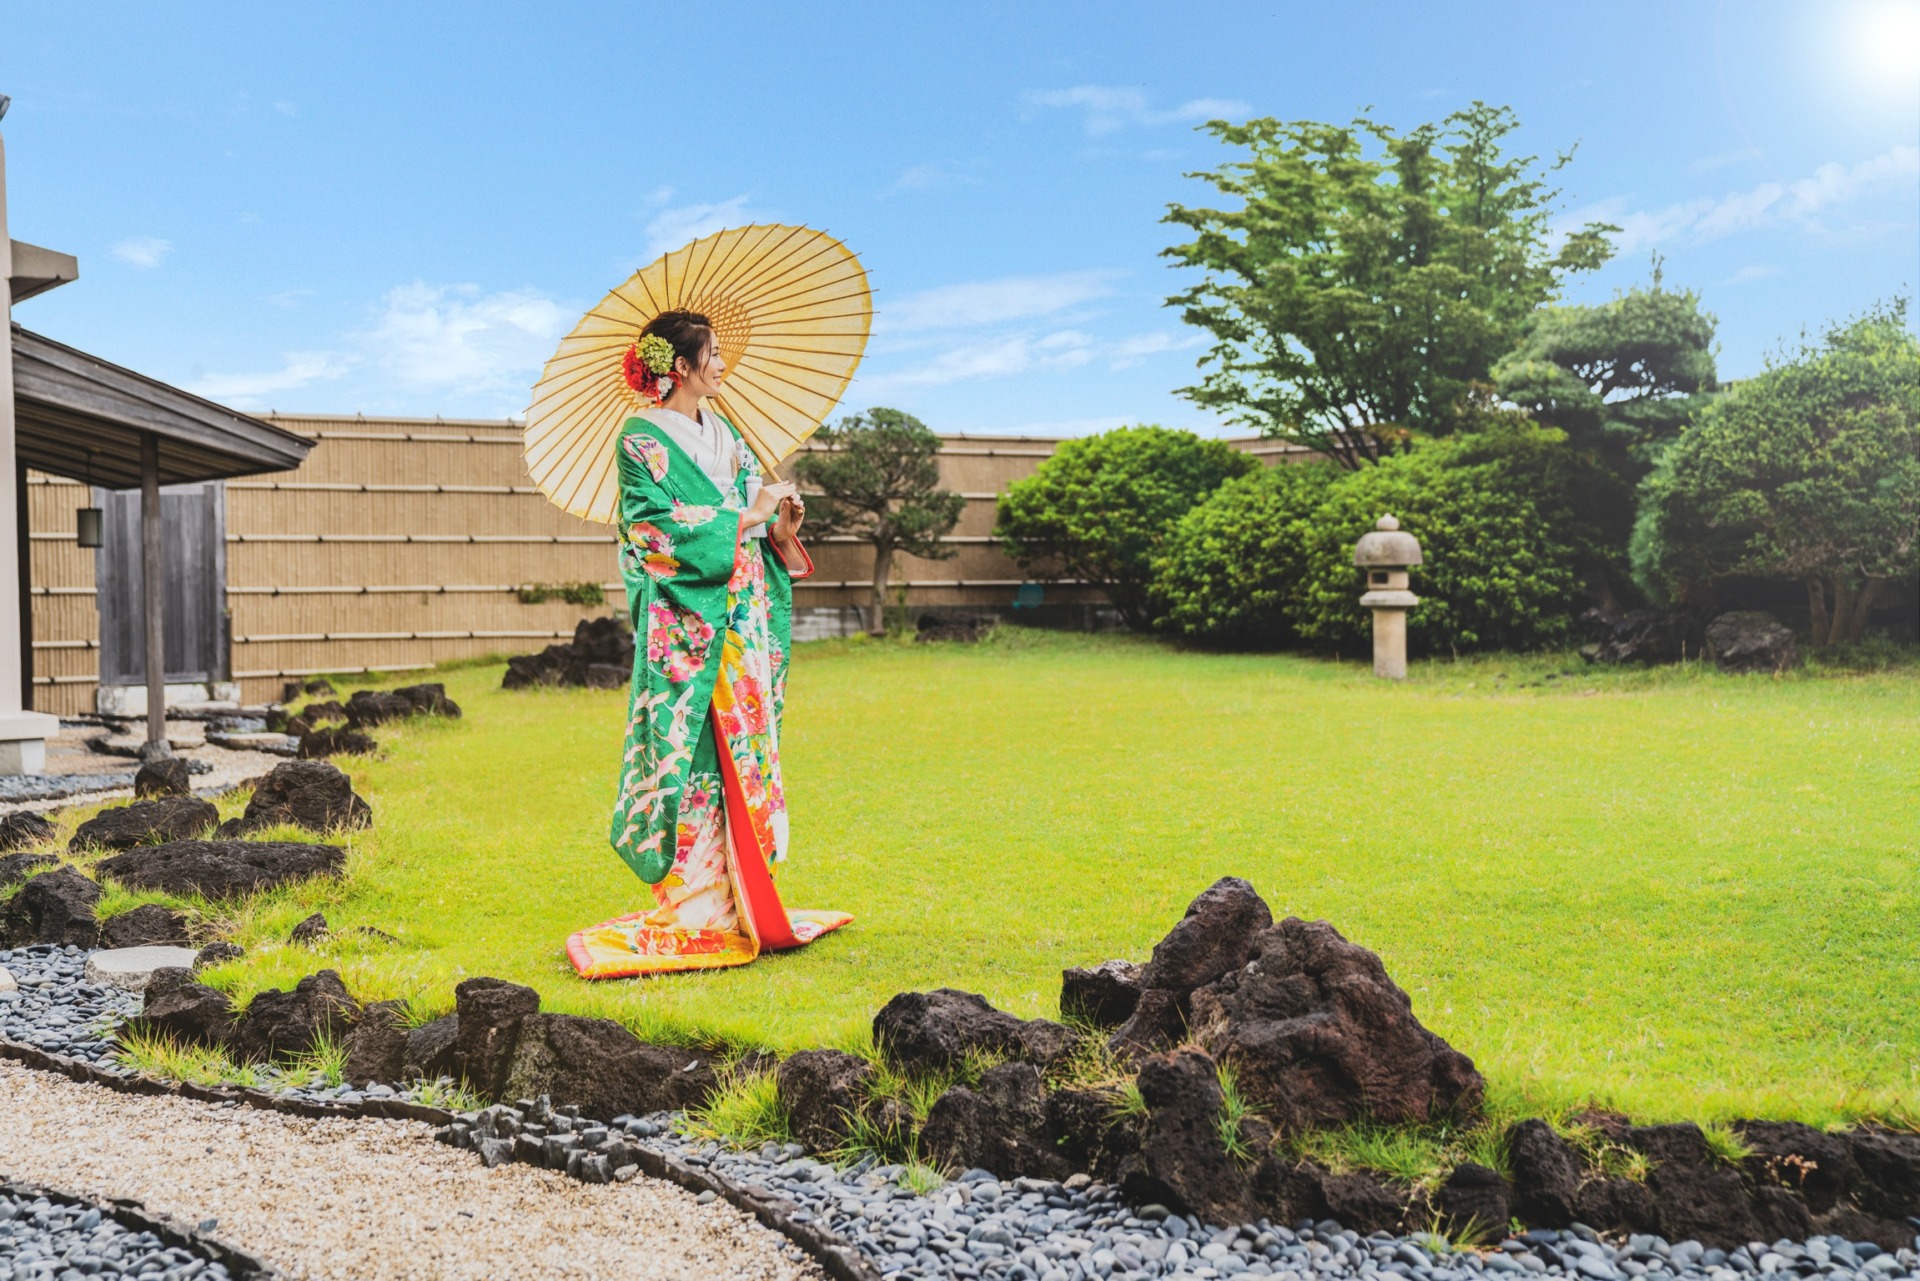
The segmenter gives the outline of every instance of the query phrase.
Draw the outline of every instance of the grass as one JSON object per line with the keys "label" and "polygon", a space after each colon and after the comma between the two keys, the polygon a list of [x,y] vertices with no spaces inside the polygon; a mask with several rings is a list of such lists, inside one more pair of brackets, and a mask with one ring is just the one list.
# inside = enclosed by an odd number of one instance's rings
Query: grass
{"label": "grass", "polygon": [[[443,673],[466,719],[382,726],[378,756],[342,762],[374,805],[377,827],[350,838],[353,879],[284,890],[225,915],[223,929],[256,952],[213,973],[243,996],[333,964],[358,994],[444,1009],[459,978],[485,973],[539,987],[548,1008],[619,1019],[645,1037],[703,1045],[862,1048],[873,1013],[896,991],[948,985],[976,991],[1021,1016],[1055,1016],[1061,967],[1146,954],[1196,893],[1223,873],[1249,877],[1279,912],[1325,918],[1380,955],[1425,1022],[1477,1061],[1503,1116],[1611,1106],[1645,1121],[1773,1116],[1826,1124],[1862,1117],[1920,1123],[1920,824],[1920,669],[1886,657],[1776,678],[1723,676],[1694,665],[1600,673],[1564,656],[1417,663],[1404,685],[1378,683],[1362,665],[1288,656],[1187,653],[1153,641],[1004,630],[980,647],[834,641],[797,647],[784,742],[795,855],[780,877],[789,904],[851,910],[855,925],[810,947],[735,970],[593,985],[575,977],[562,954],[568,932],[651,901],[606,846],[606,821],[624,718],[619,692],[499,689],[498,663]],[[278,945],[294,922],[320,909],[342,936],[316,950]],[[360,924],[400,936],[398,948],[343,937]]]}
{"label": "grass", "polygon": [[758,1147],[768,1141],[784,1145],[792,1140],[789,1116],[779,1098],[774,1078],[770,1073],[739,1072],[727,1074],[705,1104],[688,1112],[682,1123],[686,1131],[697,1137],[718,1139],[740,1148]]}

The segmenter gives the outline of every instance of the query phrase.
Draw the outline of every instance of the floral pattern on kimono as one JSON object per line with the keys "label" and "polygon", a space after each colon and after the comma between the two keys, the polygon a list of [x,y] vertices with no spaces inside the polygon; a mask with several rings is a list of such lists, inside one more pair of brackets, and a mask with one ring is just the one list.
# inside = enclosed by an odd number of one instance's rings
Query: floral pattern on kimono
{"label": "floral pattern on kimono", "polygon": [[791,578],[780,559],[765,549],[765,540],[741,537],[740,524],[749,479],[759,467],[746,450],[739,474],[724,492],[664,433],[637,417],[625,425],[616,454],[621,492],[619,527],[623,575],[638,646],[630,696],[628,733],[610,835],[614,848],[643,880],[658,885],[674,864],[697,740],[713,713],[725,735],[769,862],[785,855],[785,798],[779,784],[777,725],[784,684],[791,614]]}

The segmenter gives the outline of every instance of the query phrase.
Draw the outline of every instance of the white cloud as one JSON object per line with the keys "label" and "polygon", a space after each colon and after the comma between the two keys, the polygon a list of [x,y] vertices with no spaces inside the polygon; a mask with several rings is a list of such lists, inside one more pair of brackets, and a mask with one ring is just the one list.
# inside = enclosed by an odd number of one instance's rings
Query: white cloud
{"label": "white cloud", "polygon": [[485,294],[476,285],[436,286],[416,282],[393,289],[385,296],[378,322],[363,338],[369,358],[402,386],[417,388],[455,388],[472,391],[530,386],[574,316],[553,300],[528,289]]}
{"label": "white cloud", "polygon": [[370,402],[384,400],[404,402],[407,392],[432,391],[458,399],[509,393],[520,403],[578,311],[532,290],[485,292],[475,285],[441,286],[418,281],[390,289],[381,299],[369,327],[344,334],[336,349],[288,352],[279,368],[255,372],[213,374],[195,381],[194,392],[243,408],[265,408],[266,398],[353,376],[352,386]]}
{"label": "white cloud", "polygon": [[1920,147],[1898,144],[1882,154],[1850,166],[1832,162],[1820,166],[1811,175],[1789,182],[1772,181],[1716,198],[1703,198],[1646,211],[1627,209],[1623,200],[1607,201],[1569,217],[1571,226],[1598,219],[1621,226],[1615,245],[1622,254],[1679,242],[1706,242],[1760,228],[1790,223],[1808,230],[1822,230],[1821,215],[1840,208],[1864,196],[1893,188],[1912,187],[1920,172]]}
{"label": "white cloud", "polygon": [[146,236],[123,239],[110,247],[110,253],[116,258],[142,270],[153,269],[173,250],[172,242],[158,237]]}
{"label": "white cloud", "polygon": [[1751,147],[1746,147],[1700,158],[1689,163],[1688,169],[1695,172],[1705,172],[1758,159],[1762,157],[1758,149]]}
{"label": "white cloud", "polygon": [[1047,317],[1113,293],[1118,271],[1089,270],[1046,275],[1010,277],[935,287],[883,305],[877,310],[875,333],[888,335],[1010,323]]}
{"label": "white cloud", "polygon": [[[750,225],[757,219],[746,210],[748,195],[742,194],[717,203],[693,204],[660,208],[646,225],[647,248],[644,255],[649,262],[690,242],[731,227]],[[672,196],[671,188],[662,188],[655,192],[649,203],[663,203]]]}
{"label": "white cloud", "polygon": [[1123,340],[1113,345],[1110,354],[1110,367],[1114,369],[1128,368],[1144,363],[1151,357],[1195,348],[1205,344],[1206,338],[1201,334],[1190,332],[1184,333],[1161,331]]}
{"label": "white cloud", "polygon": [[950,347],[918,363],[859,379],[860,396],[869,401],[901,389],[930,387],[983,379],[1004,379],[1025,374],[1075,368],[1093,361],[1098,345],[1095,339],[1077,330],[1062,330],[1038,335],[1031,333],[1003,334],[969,340]]}
{"label": "white cloud", "polygon": [[1768,265],[1745,265],[1734,272],[1724,283],[1731,285],[1741,284],[1774,276],[1779,274],[1779,268]]}
{"label": "white cloud", "polygon": [[881,195],[938,191],[979,185],[983,180],[978,166],[946,161],[936,161],[910,167],[901,173]]}
{"label": "white cloud", "polygon": [[1024,100],[1031,106],[1080,110],[1087,133],[1096,137],[1134,127],[1150,127],[1179,123],[1197,123],[1216,118],[1228,118],[1250,114],[1251,105],[1241,100],[1214,98],[1194,98],[1169,109],[1154,109],[1144,91],[1131,87],[1080,85],[1065,89],[1028,92]]}
{"label": "white cloud", "polygon": [[284,115],[297,118],[298,112],[295,104],[290,101],[281,100],[273,102],[274,109]]}
{"label": "white cloud", "polygon": [[346,372],[352,362],[336,353],[322,352],[297,352],[288,354],[281,369],[263,372],[236,374],[212,374],[200,379],[189,388],[197,394],[222,402],[257,405],[261,397],[300,389],[319,382],[338,378]]}

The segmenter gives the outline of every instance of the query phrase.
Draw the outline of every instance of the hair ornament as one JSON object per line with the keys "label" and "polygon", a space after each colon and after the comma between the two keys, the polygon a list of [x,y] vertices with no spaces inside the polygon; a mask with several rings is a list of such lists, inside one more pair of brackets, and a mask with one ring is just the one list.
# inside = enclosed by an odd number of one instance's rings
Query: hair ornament
{"label": "hair ornament", "polygon": [[671,372],[676,354],[671,342],[657,334],[648,334],[631,344],[623,356],[622,371],[627,384],[645,399],[654,404],[662,404],[674,389],[675,382]]}

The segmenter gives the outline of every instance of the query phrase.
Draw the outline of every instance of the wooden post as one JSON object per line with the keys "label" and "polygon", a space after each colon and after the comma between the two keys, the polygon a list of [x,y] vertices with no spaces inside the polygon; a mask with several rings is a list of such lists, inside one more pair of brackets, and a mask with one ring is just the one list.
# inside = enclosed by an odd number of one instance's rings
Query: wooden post
{"label": "wooden post", "polygon": [[[11,549],[0,547],[0,775],[37,774],[44,771],[45,741],[58,731],[57,718],[31,711],[21,697],[25,630],[21,617],[7,617],[7,613],[21,610],[23,587],[20,568],[26,549],[18,545]],[[15,394],[12,371],[12,344],[11,313],[13,260],[7,226],[4,141],[0,139],[0,540],[19,537],[15,466]]]}
{"label": "wooden post", "polygon": [[144,760],[164,759],[172,754],[167,742],[165,719],[164,584],[163,541],[159,476],[159,442],[156,434],[144,431],[141,436],[142,497],[141,502],[142,585],[145,639],[148,736],[141,755]]}

